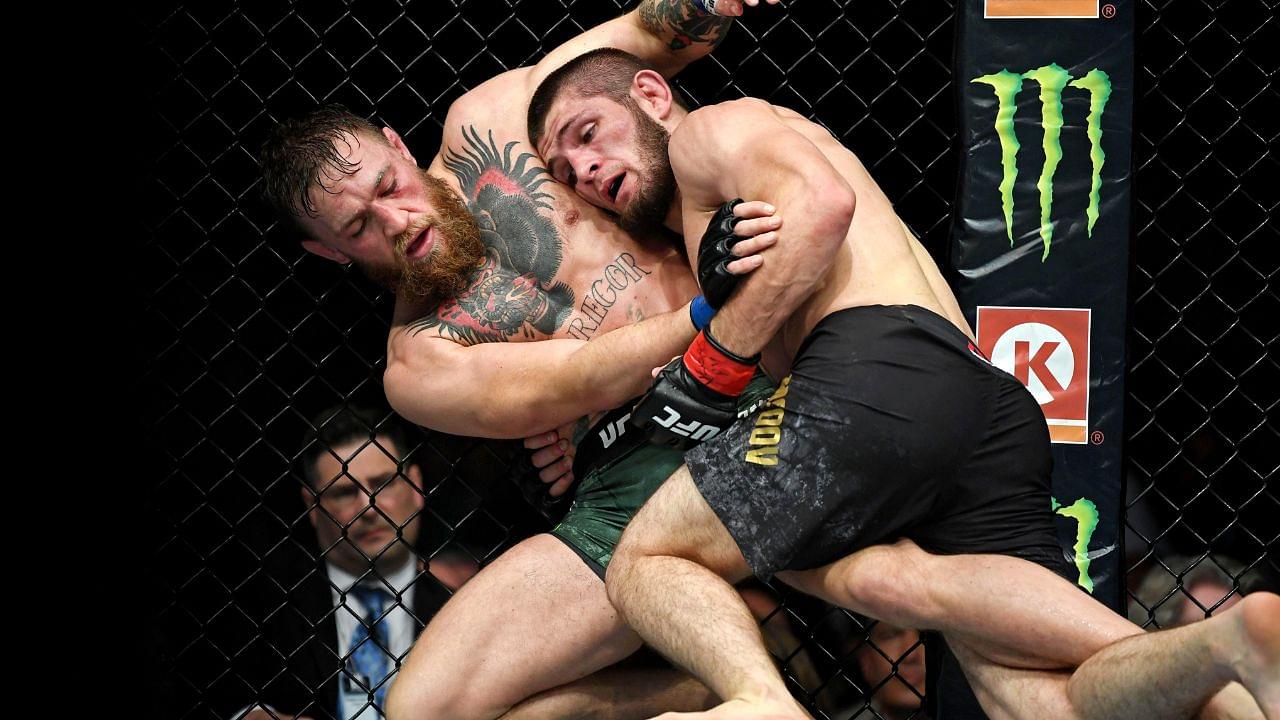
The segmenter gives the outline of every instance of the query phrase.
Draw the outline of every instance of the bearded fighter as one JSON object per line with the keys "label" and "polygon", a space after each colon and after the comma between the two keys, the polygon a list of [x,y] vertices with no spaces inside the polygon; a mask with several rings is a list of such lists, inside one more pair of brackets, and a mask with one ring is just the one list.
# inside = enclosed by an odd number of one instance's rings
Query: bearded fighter
{"label": "bearded fighter", "polygon": [[[554,176],[592,204],[622,216],[663,196],[648,217],[685,236],[691,262],[703,248],[697,241],[726,201],[745,196],[769,201],[785,221],[760,270],[749,277],[682,355],[667,364],[630,419],[661,443],[689,449],[683,466],[648,500],[627,529],[607,571],[608,596],[640,637],[702,681],[726,702],[699,717],[804,718],[763,646],[756,624],[729,583],[752,575],[773,576],[833,603],[903,626],[942,629],[987,712],[994,717],[1189,717],[1207,704],[1212,717],[1232,716],[1238,685],[1215,698],[1231,680],[1243,683],[1270,719],[1280,717],[1280,597],[1263,592],[1245,597],[1236,610],[1184,628],[1147,635],[1046,568],[1065,571],[1050,512],[1048,434],[1037,404],[1021,383],[980,356],[958,304],[933,263],[856,156],[822,128],[792,111],[748,98],[686,112],[662,76],[628,53],[604,48],[575,59],[548,76],[530,103],[529,135]],[[735,425],[736,399],[760,365],[780,382],[776,394]],[[910,608],[875,597],[882,580],[909,584],[923,601]],[[905,536],[943,556],[911,555],[871,546]]]}
{"label": "bearded fighter", "polygon": [[[524,135],[524,109],[535,86],[551,69],[585,50],[610,44],[629,48],[671,75],[718,44],[733,17],[760,0],[718,0],[711,15],[701,0],[644,0],[634,11],[590,30],[549,53],[541,63],[498,75],[454,101],[445,119],[441,150],[423,172],[399,136],[332,106],[280,126],[262,152],[266,195],[301,231],[306,251],[340,263],[355,262],[372,278],[397,292],[384,386],[394,409],[419,425],[446,432],[496,438],[519,438],[550,430],[583,416],[612,409],[645,389],[649,368],[686,346],[710,311],[704,300],[690,315],[697,286],[675,244],[665,237],[630,236],[611,219],[550,180]],[[388,718],[485,719],[507,717],[565,717],[590,710],[604,717],[642,717],[664,709],[704,708],[712,699],[703,686],[672,670],[601,671],[635,651],[641,642],[618,618],[605,596],[602,571],[625,522],[651,490],[681,462],[677,452],[643,447],[580,480],[575,507],[555,531],[525,540],[486,567],[436,615],[407,657],[388,696]],[[746,236],[767,232],[775,222],[758,204],[740,211]],[[749,271],[758,260],[749,259],[734,267]]]}

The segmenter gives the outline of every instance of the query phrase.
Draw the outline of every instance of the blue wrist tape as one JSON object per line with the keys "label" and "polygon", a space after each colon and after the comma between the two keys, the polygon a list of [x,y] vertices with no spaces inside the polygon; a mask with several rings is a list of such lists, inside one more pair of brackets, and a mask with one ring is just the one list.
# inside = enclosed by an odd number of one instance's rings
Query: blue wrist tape
{"label": "blue wrist tape", "polygon": [[705,330],[709,325],[717,310],[712,307],[703,295],[698,295],[693,300],[690,306],[690,319],[697,330]]}

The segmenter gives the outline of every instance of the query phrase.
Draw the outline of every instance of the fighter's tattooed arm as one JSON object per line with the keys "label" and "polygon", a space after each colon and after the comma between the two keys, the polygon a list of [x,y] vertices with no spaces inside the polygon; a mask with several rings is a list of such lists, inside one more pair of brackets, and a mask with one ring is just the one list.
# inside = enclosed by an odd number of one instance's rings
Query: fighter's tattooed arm
{"label": "fighter's tattooed arm", "polygon": [[538,188],[552,179],[531,153],[520,153],[512,160],[516,141],[507,142],[500,152],[490,130],[484,140],[473,125],[463,128],[464,148],[447,147],[443,162],[459,181],[467,206],[477,221],[487,250],[483,265],[473,273],[465,290],[456,297],[446,300],[426,316],[408,325],[410,334],[433,329],[458,342],[469,345],[480,342],[506,341],[519,333],[529,340],[550,335],[563,325],[574,308],[574,293],[566,284],[553,281],[561,262],[563,243],[557,227],[539,211],[551,209],[551,196]]}
{"label": "fighter's tattooed arm", "polygon": [[[528,81],[531,94],[546,76],[570,60],[589,51],[605,47],[616,48],[636,55],[667,77],[675,75],[690,63],[707,55],[723,40],[734,17],[743,13],[743,0],[667,0],[642,0],[634,10],[588,30],[553,49],[535,65]],[[762,0],[767,4],[775,4],[780,0]],[[715,15],[705,11],[715,5]]]}
{"label": "fighter's tattooed arm", "polygon": [[555,338],[525,343],[485,342],[467,345],[433,333],[412,334],[394,326],[388,345],[387,367],[382,379],[390,405],[402,416],[421,426],[452,434],[497,438],[524,438],[555,428],[585,415],[608,411],[641,393],[651,382],[650,370],[686,349],[696,333],[687,306],[600,335],[589,342],[572,338]]}
{"label": "fighter's tattooed arm", "polygon": [[[693,0],[644,0],[638,8],[639,16],[644,26],[649,32],[665,41],[670,50],[678,51],[696,44],[703,44],[714,48],[722,42],[732,22],[732,18],[713,15],[705,11]],[[715,0],[702,0],[702,5],[713,5]]]}

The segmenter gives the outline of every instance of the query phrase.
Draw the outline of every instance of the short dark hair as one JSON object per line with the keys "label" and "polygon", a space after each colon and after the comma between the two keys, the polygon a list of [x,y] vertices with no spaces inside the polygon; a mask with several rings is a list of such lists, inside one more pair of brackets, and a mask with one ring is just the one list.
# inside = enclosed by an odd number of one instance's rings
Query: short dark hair
{"label": "short dark hair", "polygon": [[[542,139],[545,123],[552,106],[562,93],[569,90],[582,97],[606,96],[624,105],[630,100],[630,89],[635,75],[642,70],[657,70],[654,66],[627,52],[614,48],[600,48],[583,54],[569,61],[548,75],[537,88],[530,102],[527,121],[527,130],[531,144],[536,148]],[[673,94],[677,103],[683,107],[688,105],[673,87]]]}
{"label": "short dark hair", "polygon": [[378,127],[339,104],[327,104],[319,107],[299,117],[284,120],[274,127],[260,148],[259,158],[262,174],[262,194],[267,203],[284,218],[296,222],[303,214],[315,218],[316,212],[310,193],[313,185],[327,190],[324,180],[332,182],[355,172],[357,167],[346,160],[338,150],[338,143],[349,144],[351,138],[363,133],[386,143]]}
{"label": "short dark hair", "polygon": [[333,453],[337,446],[357,441],[374,443],[396,461],[402,470],[410,464],[417,444],[403,421],[389,409],[342,403],[325,409],[312,418],[299,462],[303,479],[315,488],[315,463],[322,455]]}

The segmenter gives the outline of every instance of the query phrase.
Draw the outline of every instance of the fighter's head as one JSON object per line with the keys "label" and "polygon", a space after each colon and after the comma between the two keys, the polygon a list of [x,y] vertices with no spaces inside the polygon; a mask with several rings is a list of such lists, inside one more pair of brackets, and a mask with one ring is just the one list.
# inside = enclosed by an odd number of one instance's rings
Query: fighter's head
{"label": "fighter's head", "polygon": [[326,105],[307,114],[278,124],[260,151],[264,194],[268,202],[301,231],[303,248],[315,255],[344,264],[353,262],[378,283],[410,298],[441,298],[457,293],[485,252],[476,222],[456,193],[441,180],[421,170],[397,133],[389,128],[380,129],[338,105]]}
{"label": "fighter's head", "polygon": [[648,230],[661,226],[669,213],[676,187],[667,152],[669,133],[686,114],[677,94],[659,73],[633,55],[610,47],[583,54],[551,73],[536,90],[529,107],[528,128],[530,139],[557,180],[566,184],[587,201],[617,215],[621,226],[628,231]]}

